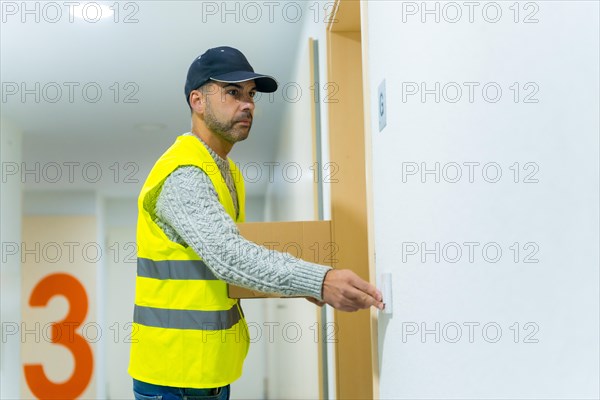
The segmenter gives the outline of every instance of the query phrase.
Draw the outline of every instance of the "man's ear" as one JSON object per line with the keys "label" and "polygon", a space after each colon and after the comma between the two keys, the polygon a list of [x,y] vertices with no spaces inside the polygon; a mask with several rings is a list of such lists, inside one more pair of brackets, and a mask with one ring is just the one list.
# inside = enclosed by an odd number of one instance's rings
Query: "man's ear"
{"label": "man's ear", "polygon": [[194,90],[190,92],[189,99],[190,106],[192,110],[192,112],[194,112],[202,114],[204,111],[205,106],[206,102],[206,98],[200,90]]}

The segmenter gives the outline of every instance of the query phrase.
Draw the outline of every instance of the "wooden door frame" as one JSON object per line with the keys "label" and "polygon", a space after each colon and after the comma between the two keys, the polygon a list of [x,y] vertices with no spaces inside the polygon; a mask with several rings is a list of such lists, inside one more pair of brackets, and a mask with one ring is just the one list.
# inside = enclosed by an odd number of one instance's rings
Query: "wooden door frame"
{"label": "wooden door frame", "polygon": [[[338,249],[336,266],[351,269],[364,279],[375,283],[375,268],[371,188],[371,157],[369,100],[363,95],[369,93],[367,74],[364,69],[367,47],[361,27],[366,26],[366,2],[351,0],[336,0],[327,29],[327,49],[328,85],[334,85],[335,95],[331,95],[328,105],[329,121],[330,160],[337,168],[337,182],[331,182],[331,204],[332,238]],[[337,334],[335,353],[336,397],[340,399],[375,399],[379,397],[377,326],[377,311],[373,309],[354,313],[334,312]]]}

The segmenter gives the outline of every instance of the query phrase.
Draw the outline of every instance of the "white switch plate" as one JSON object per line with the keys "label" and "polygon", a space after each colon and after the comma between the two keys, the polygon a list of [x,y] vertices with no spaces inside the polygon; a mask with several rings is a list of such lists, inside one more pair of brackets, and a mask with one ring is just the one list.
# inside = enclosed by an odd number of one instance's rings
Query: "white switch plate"
{"label": "white switch plate", "polygon": [[381,274],[381,290],[383,297],[383,302],[385,305],[384,309],[381,312],[385,314],[392,314],[393,310],[392,282],[392,272],[385,272]]}
{"label": "white switch plate", "polygon": [[386,125],[387,121],[386,115],[387,117],[386,94],[386,84],[384,79],[379,86],[378,91],[378,95],[377,100],[378,106],[379,128],[380,133]]}

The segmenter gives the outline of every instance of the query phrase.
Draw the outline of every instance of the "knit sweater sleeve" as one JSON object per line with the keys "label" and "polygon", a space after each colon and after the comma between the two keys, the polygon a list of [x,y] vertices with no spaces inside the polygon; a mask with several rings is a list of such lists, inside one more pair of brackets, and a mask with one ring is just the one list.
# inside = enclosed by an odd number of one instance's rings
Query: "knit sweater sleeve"
{"label": "knit sweater sleeve", "polygon": [[276,293],[289,296],[307,296],[322,300],[322,284],[329,267],[304,261],[288,254],[271,250],[244,239],[240,234],[238,228],[219,201],[216,191],[209,177],[199,168],[191,166],[184,166],[176,169],[165,181],[156,203],[157,222],[171,240],[188,245],[201,257],[217,278],[228,283],[268,293]]}

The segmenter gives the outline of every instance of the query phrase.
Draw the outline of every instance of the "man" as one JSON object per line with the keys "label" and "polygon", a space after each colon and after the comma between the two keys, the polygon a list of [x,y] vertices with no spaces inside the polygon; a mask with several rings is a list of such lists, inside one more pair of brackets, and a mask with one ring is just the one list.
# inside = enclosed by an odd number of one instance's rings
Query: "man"
{"label": "man", "polygon": [[142,188],[138,202],[138,264],[132,345],[129,372],[134,379],[134,393],[137,399],[163,399],[204,398],[229,399],[229,385],[240,376],[249,344],[247,326],[238,300],[228,298],[225,284],[229,283],[261,291],[304,297],[320,305],[326,303],[343,311],[354,311],[374,306],[383,309],[381,292],[349,270],[337,270],[291,257],[287,254],[271,251],[247,241],[240,236],[235,223],[245,221],[244,185],[239,170],[227,156],[234,144],[247,138],[253,122],[255,92],[274,92],[278,85],[274,78],[255,73],[242,52],[230,47],[218,47],[207,51],[193,62],[188,71],[185,93],[192,115],[192,132],[180,136],[155,164]]}

